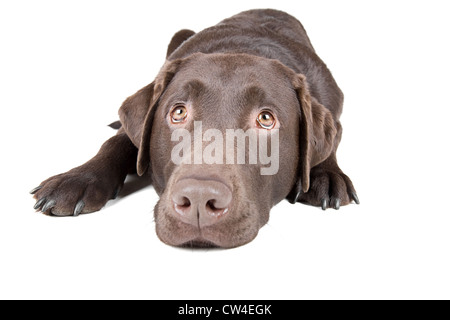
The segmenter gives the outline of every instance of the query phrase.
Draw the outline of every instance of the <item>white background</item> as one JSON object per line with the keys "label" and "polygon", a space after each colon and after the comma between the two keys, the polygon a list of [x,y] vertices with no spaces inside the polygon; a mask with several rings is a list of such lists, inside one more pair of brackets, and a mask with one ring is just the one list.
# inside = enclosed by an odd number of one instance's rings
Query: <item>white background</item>
{"label": "white background", "polygon": [[[124,1],[2,1],[0,5],[0,87],[1,123],[0,298],[87,299],[374,299],[450,298],[450,229],[448,153],[449,123],[449,12],[446,1]],[[302,21],[317,52],[330,68],[346,97],[342,119],[344,134],[338,155],[341,167],[353,180],[361,200],[361,206],[353,204],[336,211],[283,202],[273,208],[269,222],[251,244],[233,250],[197,250],[172,248],[157,240],[152,214],[157,197],[151,187],[110,203],[100,212],[75,218],[52,218],[33,212],[34,199],[27,192],[46,178],[81,164],[94,155],[103,141],[115,133],[105,125],[118,119],[117,110],[125,98],[152,81],[164,61],[166,49],[172,35],[182,27],[199,31],[243,10],[268,7],[287,11]]]}

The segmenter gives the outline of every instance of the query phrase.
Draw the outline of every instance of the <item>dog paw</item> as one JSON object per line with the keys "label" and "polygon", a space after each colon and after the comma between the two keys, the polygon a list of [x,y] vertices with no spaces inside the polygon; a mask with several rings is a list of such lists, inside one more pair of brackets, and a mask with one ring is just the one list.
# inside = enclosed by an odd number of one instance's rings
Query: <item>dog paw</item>
{"label": "dog paw", "polygon": [[54,176],[44,181],[30,192],[37,201],[34,207],[34,209],[48,215],[63,216],[77,216],[81,214],[94,212],[99,210],[105,205],[108,200],[113,199],[117,196],[123,183],[120,179],[115,178],[114,175],[103,174],[93,170],[89,170],[81,166],[65,173]]}
{"label": "dog paw", "polygon": [[338,168],[326,168],[319,166],[312,169],[310,175],[310,187],[307,193],[301,192],[301,183],[299,182],[296,187],[297,191],[291,201],[291,203],[299,202],[321,207],[324,211],[328,208],[333,208],[337,210],[342,206],[350,203],[353,201],[359,205],[359,200],[350,178],[346,175]]}

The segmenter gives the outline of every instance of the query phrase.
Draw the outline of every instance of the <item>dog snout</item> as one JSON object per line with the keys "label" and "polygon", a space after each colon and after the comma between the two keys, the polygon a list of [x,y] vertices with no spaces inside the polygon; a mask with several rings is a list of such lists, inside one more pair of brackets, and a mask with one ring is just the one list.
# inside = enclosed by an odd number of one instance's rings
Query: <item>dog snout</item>
{"label": "dog snout", "polygon": [[184,179],[177,182],[174,186],[172,193],[172,198],[175,215],[183,222],[200,228],[210,226],[220,221],[228,214],[232,200],[232,193],[229,187],[221,182],[214,180]]}

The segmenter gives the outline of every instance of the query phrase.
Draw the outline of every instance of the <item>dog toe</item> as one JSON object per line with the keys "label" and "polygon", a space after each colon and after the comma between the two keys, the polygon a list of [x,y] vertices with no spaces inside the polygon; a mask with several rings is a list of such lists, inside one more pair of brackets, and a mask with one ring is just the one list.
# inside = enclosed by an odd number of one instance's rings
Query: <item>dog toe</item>
{"label": "dog toe", "polygon": [[311,170],[310,180],[311,178],[310,188],[307,193],[302,193],[298,187],[299,183],[296,186],[288,198],[291,203],[295,201],[320,207],[324,210],[331,208],[339,210],[341,206],[348,205],[352,200],[359,205],[359,199],[350,179],[338,169],[332,168],[334,169],[323,168],[319,166]]}
{"label": "dog toe", "polygon": [[75,216],[100,210],[106,203],[110,199],[117,195],[120,190],[121,182],[112,175],[95,173],[77,168],[64,174],[57,175],[50,178],[41,183],[39,187],[33,189],[32,194],[37,200],[33,208],[47,215],[60,216]]}

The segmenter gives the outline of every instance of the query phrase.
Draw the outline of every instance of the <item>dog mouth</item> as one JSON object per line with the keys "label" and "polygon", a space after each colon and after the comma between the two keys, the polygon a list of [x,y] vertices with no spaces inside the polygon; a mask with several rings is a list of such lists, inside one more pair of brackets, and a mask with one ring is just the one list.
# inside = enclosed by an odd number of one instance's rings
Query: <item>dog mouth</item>
{"label": "dog mouth", "polygon": [[185,248],[201,249],[216,248],[221,248],[220,246],[210,241],[200,238],[196,238],[196,239],[188,241],[180,245],[180,247]]}

